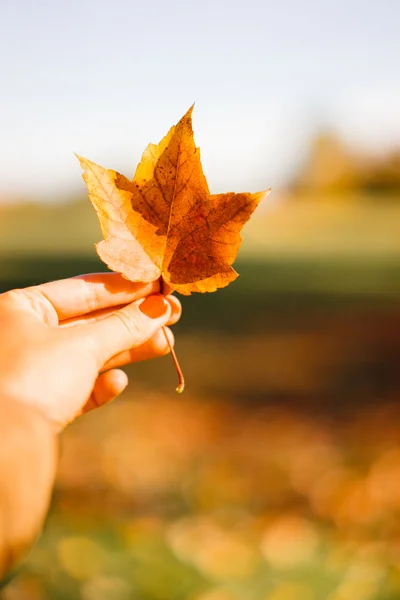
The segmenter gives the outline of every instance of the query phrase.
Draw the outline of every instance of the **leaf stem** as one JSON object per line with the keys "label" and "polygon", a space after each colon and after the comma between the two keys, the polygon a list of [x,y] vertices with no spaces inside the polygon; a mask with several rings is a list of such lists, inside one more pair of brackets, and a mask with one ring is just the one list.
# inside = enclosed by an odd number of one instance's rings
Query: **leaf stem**
{"label": "leaf stem", "polygon": [[[173,361],[178,377],[178,385],[176,389],[177,393],[183,393],[185,386],[185,379],[176,354],[174,348],[170,342],[165,327],[162,327]],[[160,278],[160,293],[164,294],[168,293],[162,275]]]}
{"label": "leaf stem", "polygon": [[175,352],[174,348],[170,342],[170,341],[166,332],[165,327],[163,327],[163,331],[169,347],[171,354],[176,370],[178,377],[178,385],[176,389],[177,393],[181,393],[184,391],[185,385],[185,381],[184,376]]}

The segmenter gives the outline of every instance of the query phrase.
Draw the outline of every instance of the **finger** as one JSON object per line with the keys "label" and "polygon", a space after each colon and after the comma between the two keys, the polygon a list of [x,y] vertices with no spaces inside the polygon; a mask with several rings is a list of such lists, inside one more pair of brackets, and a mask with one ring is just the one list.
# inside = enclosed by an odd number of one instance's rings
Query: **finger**
{"label": "finger", "polygon": [[60,321],[109,307],[127,304],[151,294],[158,293],[160,286],[159,280],[148,284],[137,282],[131,282],[125,279],[118,273],[98,273],[85,275],[47,283],[34,287],[35,291],[39,293],[52,304],[58,315]]}
{"label": "finger", "polygon": [[[80,341],[85,337],[90,346],[93,356],[98,360],[100,369],[110,358],[119,353],[142,344],[153,336],[157,330],[166,325],[171,315],[171,306],[161,294],[155,294],[128,305],[108,316],[93,323],[86,324],[82,327],[76,329],[79,333]],[[76,333],[72,327],[71,334]]]}
{"label": "finger", "polygon": [[168,325],[173,325],[178,322],[181,317],[182,313],[182,307],[181,303],[177,297],[168,294],[167,299],[171,306],[171,316],[167,324]]}
{"label": "finger", "polygon": [[[115,306],[95,311],[91,313],[65,320],[60,323],[60,327],[64,328],[82,324],[95,322],[112,314],[117,310],[124,307],[122,306]],[[171,304],[171,316],[166,325],[173,325],[181,318],[182,308],[180,301],[174,296],[166,296],[166,300]]]}
{"label": "finger", "polygon": [[169,353],[170,349],[164,332],[166,332],[169,341],[172,347],[174,344],[174,336],[172,332],[169,328],[165,327],[155,333],[150,339],[140,346],[121,352],[107,361],[103,368],[107,370],[113,368],[122,366],[128,364],[147,360],[163,356]]}
{"label": "finger", "polygon": [[84,407],[82,412],[84,413],[104,405],[110,402],[121,393],[126,387],[128,383],[128,378],[125,372],[117,369],[114,369],[101,374],[96,381],[90,398]]}
{"label": "finger", "polygon": [[162,293],[165,295],[169,295],[173,293],[173,288],[163,280],[160,287],[161,287],[160,292],[161,293]]}

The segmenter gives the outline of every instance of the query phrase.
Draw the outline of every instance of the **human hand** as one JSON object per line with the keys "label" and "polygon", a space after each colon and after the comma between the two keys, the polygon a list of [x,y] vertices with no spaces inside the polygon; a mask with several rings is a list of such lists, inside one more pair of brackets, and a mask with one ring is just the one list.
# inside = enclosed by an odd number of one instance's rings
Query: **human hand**
{"label": "human hand", "polygon": [[[162,327],[176,322],[181,316],[181,306],[176,297],[159,295],[159,282],[147,284],[129,282],[116,273],[85,275],[0,294],[0,399],[10,402],[16,401],[41,412],[57,429],[61,429],[84,412],[107,403],[124,390],[128,382],[126,374],[116,367],[166,354],[169,350]],[[169,340],[173,344],[173,333],[166,327]]]}

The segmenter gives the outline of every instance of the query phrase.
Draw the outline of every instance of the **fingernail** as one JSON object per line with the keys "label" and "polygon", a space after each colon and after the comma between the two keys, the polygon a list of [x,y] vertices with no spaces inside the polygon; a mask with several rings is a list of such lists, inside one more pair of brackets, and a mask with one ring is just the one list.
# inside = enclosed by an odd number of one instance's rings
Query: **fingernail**
{"label": "fingernail", "polygon": [[155,294],[147,297],[139,306],[140,310],[147,316],[154,319],[158,318],[165,314],[168,308],[168,303],[164,296],[160,294]]}

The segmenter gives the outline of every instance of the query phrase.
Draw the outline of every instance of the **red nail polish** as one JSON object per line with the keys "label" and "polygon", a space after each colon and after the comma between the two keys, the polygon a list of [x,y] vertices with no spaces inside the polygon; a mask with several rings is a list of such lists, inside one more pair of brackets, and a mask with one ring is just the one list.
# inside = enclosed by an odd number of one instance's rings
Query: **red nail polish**
{"label": "red nail polish", "polygon": [[147,297],[139,306],[140,310],[147,316],[154,319],[160,317],[165,314],[168,308],[168,303],[164,296],[160,294],[155,294]]}

